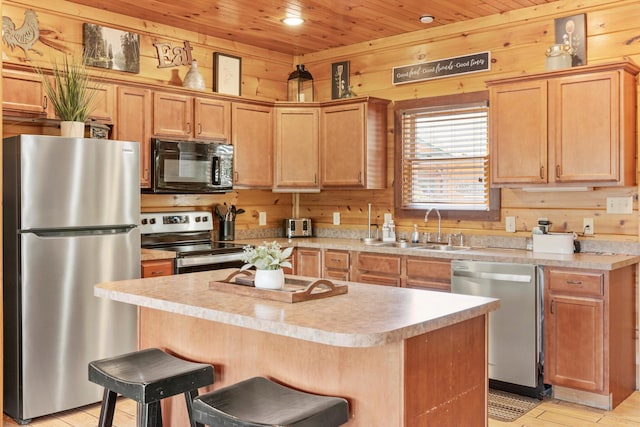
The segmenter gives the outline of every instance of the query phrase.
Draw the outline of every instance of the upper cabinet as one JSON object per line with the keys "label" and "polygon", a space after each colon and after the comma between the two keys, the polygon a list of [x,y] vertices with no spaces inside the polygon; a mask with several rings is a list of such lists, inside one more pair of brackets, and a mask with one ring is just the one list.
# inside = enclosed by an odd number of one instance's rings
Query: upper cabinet
{"label": "upper cabinet", "polygon": [[54,118],[55,114],[53,107],[49,102],[45,92],[41,77],[35,73],[25,72],[3,69],[2,80],[3,85],[2,100],[3,115],[49,118]]}
{"label": "upper cabinet", "polygon": [[490,88],[490,142],[491,184],[496,187],[517,187],[543,185],[573,185],[628,186],[635,184],[636,108],[636,77],[640,69],[629,62],[579,67],[558,71],[487,82]]}
{"label": "upper cabinet", "polygon": [[231,105],[230,101],[199,97],[195,97],[187,95],[169,92],[155,91],[153,95],[153,135],[175,138],[210,139],[230,139]]}
{"label": "upper cabinet", "polygon": [[149,188],[151,183],[150,169],[151,165],[151,148],[150,148],[152,107],[151,94],[151,90],[137,87],[119,86],[116,92],[117,105],[116,114],[116,122],[114,128],[115,139],[131,141],[138,141],[140,144],[140,180],[142,188]]}
{"label": "upper cabinet", "polygon": [[387,108],[390,101],[368,97],[334,101],[322,104],[321,113],[320,149],[321,159],[320,186],[325,189],[337,188],[344,189],[386,189],[387,165]]}
{"label": "upper cabinet", "polygon": [[295,107],[276,107],[275,139],[276,143],[275,164],[275,189],[319,189],[318,171],[319,167],[319,125],[320,109],[316,106],[304,106],[299,104]]}
{"label": "upper cabinet", "polygon": [[261,104],[237,102],[233,101],[232,106],[232,134],[231,141],[234,147],[234,178],[233,182],[234,188],[242,188],[268,189],[272,188],[274,181],[274,175],[273,170],[274,166],[273,157],[274,150],[273,135],[273,107]]}

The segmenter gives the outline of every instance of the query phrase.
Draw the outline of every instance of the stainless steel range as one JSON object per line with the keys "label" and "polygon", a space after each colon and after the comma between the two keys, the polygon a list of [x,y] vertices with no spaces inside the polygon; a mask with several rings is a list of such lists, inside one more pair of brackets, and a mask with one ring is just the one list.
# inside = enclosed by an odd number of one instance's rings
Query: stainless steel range
{"label": "stainless steel range", "polygon": [[200,271],[206,271],[227,268],[238,268],[243,265],[242,256],[244,245],[227,242],[213,241],[213,218],[211,212],[201,211],[191,211],[187,212],[169,212],[147,213],[141,214],[141,248],[163,250],[176,252],[175,265],[175,273],[179,274]]}

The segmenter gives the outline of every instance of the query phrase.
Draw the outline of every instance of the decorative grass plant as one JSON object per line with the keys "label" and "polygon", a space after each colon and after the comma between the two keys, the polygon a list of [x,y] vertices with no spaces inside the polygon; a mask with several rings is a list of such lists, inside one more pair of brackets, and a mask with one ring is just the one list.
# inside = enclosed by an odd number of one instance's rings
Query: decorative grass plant
{"label": "decorative grass plant", "polygon": [[65,54],[62,64],[58,64],[54,59],[52,62],[52,71],[53,79],[50,79],[46,73],[39,67],[36,70],[43,80],[44,90],[56,113],[62,121],[86,122],[95,107],[96,83],[91,81],[90,76],[85,65],[81,59],[73,58],[70,60]]}

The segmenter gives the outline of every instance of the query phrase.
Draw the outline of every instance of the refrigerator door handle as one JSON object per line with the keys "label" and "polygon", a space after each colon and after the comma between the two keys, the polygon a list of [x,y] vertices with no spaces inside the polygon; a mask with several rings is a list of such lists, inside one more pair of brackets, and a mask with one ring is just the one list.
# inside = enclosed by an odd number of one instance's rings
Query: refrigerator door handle
{"label": "refrigerator door handle", "polygon": [[125,234],[136,228],[137,225],[130,224],[128,225],[106,227],[84,228],[45,229],[20,230],[19,233],[24,234],[28,233],[33,234],[39,237],[66,237],[89,236],[104,235]]}

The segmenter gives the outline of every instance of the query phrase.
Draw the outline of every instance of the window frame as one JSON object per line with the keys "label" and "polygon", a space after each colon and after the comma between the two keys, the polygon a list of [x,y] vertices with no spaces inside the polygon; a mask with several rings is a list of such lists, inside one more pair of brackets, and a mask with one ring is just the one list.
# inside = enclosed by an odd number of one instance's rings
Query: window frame
{"label": "window frame", "polygon": [[[412,109],[483,102],[489,102],[489,90],[469,93],[439,96],[399,101],[395,101],[394,110],[394,209],[396,217],[403,219],[423,220],[427,208],[406,208],[402,206],[402,153],[403,149],[402,134],[402,111]],[[500,202],[501,193],[499,188],[492,188],[489,182],[489,210],[439,210],[442,219],[450,219],[476,221],[500,221]]]}

